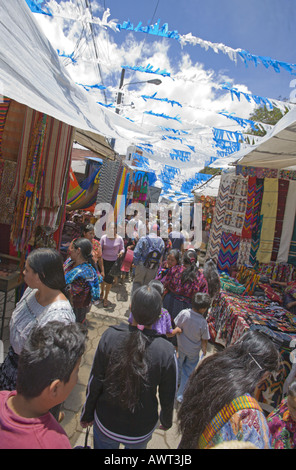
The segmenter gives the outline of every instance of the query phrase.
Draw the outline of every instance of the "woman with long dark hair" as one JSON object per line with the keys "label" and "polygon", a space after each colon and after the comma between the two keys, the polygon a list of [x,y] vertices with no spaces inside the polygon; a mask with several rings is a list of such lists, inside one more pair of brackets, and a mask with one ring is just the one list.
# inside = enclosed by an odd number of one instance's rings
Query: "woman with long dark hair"
{"label": "woman with long dark hair", "polygon": [[190,377],[185,390],[182,404],[178,412],[179,427],[182,436],[179,448],[184,449],[210,448],[224,441],[236,440],[252,442],[257,448],[269,448],[271,443],[266,418],[256,399],[256,389],[272,372],[279,371],[279,354],[273,342],[259,332],[250,330],[241,337],[239,341],[223,350],[204,359]]}
{"label": "woman with long dark hair", "polygon": [[75,316],[70,303],[67,297],[65,277],[63,267],[63,260],[60,254],[56,250],[47,248],[40,248],[31,252],[28,256],[25,264],[24,275],[24,281],[28,286],[21,299],[17,304],[10,321],[10,348],[7,356],[0,370],[0,390],[14,390],[16,386],[18,357],[33,327],[37,325],[44,326],[47,322],[55,320],[66,323],[75,322]]}
{"label": "woman with long dark hair", "polygon": [[94,225],[89,223],[82,228],[82,238],[87,238],[92,244],[92,254],[95,265],[96,268],[97,266],[103,278],[105,274],[104,272],[104,268],[102,256],[102,248],[100,242],[95,238]]}
{"label": "woman with long dark hair", "polygon": [[79,238],[72,241],[69,249],[70,257],[64,264],[65,275],[65,279],[71,302],[76,317],[76,321],[80,323],[84,323],[86,315],[89,311],[92,303],[98,301],[100,297],[100,280],[98,276],[92,254],[92,244],[87,238]]}
{"label": "woman with long dark hair", "polygon": [[197,254],[195,250],[185,251],[183,257],[182,264],[174,266],[168,270],[164,284],[166,290],[166,294],[164,298],[163,307],[169,311],[173,320],[181,310],[191,307],[191,303],[193,295],[198,292],[208,293],[208,284],[201,270],[197,266]]}
{"label": "woman with long dark hair", "polygon": [[[136,290],[132,298],[131,309],[133,313],[133,325],[122,324],[109,327],[102,336],[96,352],[87,388],[87,398],[81,416],[81,423],[84,428],[94,423],[94,449],[118,449],[121,442],[127,448],[145,449],[154,430],[157,426],[159,417],[158,410],[158,395],[160,404],[160,423],[166,430],[172,426],[172,420],[174,400],[176,389],[176,362],[174,348],[165,338],[158,334],[150,328],[157,320],[161,312],[162,302],[161,296],[157,290],[148,286],[143,286]],[[139,329],[137,325],[144,325],[144,327]]]}

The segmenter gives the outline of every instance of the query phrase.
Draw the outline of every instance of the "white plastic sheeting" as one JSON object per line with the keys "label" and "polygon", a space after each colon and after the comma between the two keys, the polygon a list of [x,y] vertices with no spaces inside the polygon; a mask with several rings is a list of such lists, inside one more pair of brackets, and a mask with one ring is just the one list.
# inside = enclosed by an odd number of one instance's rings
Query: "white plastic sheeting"
{"label": "white plastic sheeting", "polygon": [[25,0],[0,0],[0,42],[1,46],[0,63],[0,93],[31,108],[49,115],[76,128],[101,134],[109,138],[118,138],[122,137],[130,139],[135,135],[143,135],[143,131],[131,122],[121,117],[113,111],[103,109],[90,98],[87,92],[74,83],[62,65],[56,52],[39,27]]}

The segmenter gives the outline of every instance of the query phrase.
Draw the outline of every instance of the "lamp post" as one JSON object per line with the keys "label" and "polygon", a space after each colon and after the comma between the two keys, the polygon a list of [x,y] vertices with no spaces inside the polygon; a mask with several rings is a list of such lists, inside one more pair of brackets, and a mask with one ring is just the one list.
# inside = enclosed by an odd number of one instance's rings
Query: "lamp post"
{"label": "lamp post", "polygon": [[[130,82],[124,84],[125,70],[123,67],[121,74],[119,89],[117,96],[116,106],[115,113],[119,114],[120,111],[119,107],[122,101],[123,92],[122,91],[123,87],[126,86],[133,84],[144,83],[148,83],[156,85],[159,85],[163,82],[159,79],[153,79],[144,81]],[[112,138],[110,143],[112,148],[114,149],[115,142],[115,138]]]}

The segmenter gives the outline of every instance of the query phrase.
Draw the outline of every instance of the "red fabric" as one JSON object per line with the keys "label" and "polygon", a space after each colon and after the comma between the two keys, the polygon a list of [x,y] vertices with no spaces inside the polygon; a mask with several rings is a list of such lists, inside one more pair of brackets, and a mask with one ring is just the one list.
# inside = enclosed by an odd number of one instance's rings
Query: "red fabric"
{"label": "red fabric", "polygon": [[0,391],[0,449],[71,449],[71,444],[64,430],[49,412],[38,418],[24,418],[15,414],[6,403],[10,396],[16,395],[16,391]]}

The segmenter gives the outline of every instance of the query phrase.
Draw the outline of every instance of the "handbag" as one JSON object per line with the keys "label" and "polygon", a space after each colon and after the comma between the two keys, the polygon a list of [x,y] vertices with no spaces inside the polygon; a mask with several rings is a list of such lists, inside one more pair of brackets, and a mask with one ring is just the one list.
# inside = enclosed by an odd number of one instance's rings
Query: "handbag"
{"label": "handbag", "polygon": [[89,425],[86,430],[86,432],[84,446],[77,446],[73,449],[91,449],[91,448],[88,444],[88,440],[90,428]]}

